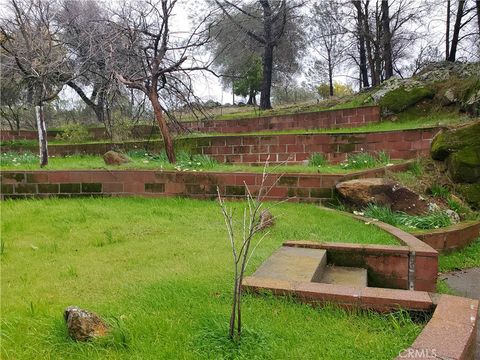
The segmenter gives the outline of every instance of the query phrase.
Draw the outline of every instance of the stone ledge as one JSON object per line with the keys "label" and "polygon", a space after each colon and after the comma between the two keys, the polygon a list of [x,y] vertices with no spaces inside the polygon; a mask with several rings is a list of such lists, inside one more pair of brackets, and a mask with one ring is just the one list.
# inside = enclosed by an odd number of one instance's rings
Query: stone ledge
{"label": "stone ledge", "polygon": [[428,311],[433,310],[434,304],[428,293],[421,291],[414,291],[395,289],[371,288],[358,288],[347,286],[321,283],[305,282],[295,282],[262,278],[250,277],[246,277],[242,284],[243,290],[255,293],[260,293],[266,291],[271,292],[276,295],[292,296],[306,303],[317,304],[335,303],[348,308],[355,307],[383,312],[394,311],[400,309],[405,309],[415,311]]}
{"label": "stone ledge", "polygon": [[[441,295],[432,317],[429,322],[415,341],[410,348],[405,350],[397,359],[426,359],[425,354],[430,354],[430,358],[443,359],[474,360],[476,331],[478,324],[478,313],[479,301],[460,297],[445,295]],[[409,352],[413,356],[408,356]]]}

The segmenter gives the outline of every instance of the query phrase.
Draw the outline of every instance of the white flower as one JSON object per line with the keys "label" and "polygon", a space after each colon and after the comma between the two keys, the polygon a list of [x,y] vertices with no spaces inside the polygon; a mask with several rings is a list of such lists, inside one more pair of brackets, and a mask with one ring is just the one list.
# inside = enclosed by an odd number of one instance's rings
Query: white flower
{"label": "white flower", "polygon": [[147,160],[143,160],[143,163],[149,163],[149,161]]}

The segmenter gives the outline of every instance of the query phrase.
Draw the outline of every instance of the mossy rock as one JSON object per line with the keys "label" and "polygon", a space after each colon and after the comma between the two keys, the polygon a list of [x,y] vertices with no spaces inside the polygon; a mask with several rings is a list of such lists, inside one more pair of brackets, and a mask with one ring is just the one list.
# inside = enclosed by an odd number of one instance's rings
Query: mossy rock
{"label": "mossy rock", "polygon": [[431,144],[431,155],[434,160],[445,160],[451,153],[467,147],[474,148],[480,146],[480,120],[471,125],[463,126],[463,127],[445,130],[436,135]]}
{"label": "mossy rock", "polygon": [[416,104],[422,100],[428,98],[433,98],[436,92],[430,87],[421,87],[407,88],[402,86],[398,88],[388,92],[383,96],[379,102],[379,104],[384,112],[398,113],[403,111],[407,109]]}
{"label": "mossy rock", "polygon": [[463,182],[472,183],[476,182],[480,180],[480,145],[477,147],[467,147],[453,153],[448,157],[446,162],[450,175],[455,182]]}
{"label": "mossy rock", "polygon": [[456,191],[462,195],[465,201],[466,201],[475,209],[480,209],[480,183],[476,183],[474,184],[462,184],[458,185],[455,187]]}

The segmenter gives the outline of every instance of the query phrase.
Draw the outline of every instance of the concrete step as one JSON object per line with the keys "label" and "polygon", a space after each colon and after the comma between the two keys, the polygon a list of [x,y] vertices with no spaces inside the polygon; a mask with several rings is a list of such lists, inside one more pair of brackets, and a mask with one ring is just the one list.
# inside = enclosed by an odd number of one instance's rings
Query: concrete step
{"label": "concrete step", "polygon": [[327,262],[326,250],[289,247],[281,247],[264,262],[257,270],[253,276],[257,277],[300,282],[318,282],[322,278],[322,274]]}
{"label": "concrete step", "polygon": [[321,278],[318,282],[331,284],[342,285],[347,285],[357,287],[367,287],[367,270],[363,268],[347,267],[328,265],[324,270]]}

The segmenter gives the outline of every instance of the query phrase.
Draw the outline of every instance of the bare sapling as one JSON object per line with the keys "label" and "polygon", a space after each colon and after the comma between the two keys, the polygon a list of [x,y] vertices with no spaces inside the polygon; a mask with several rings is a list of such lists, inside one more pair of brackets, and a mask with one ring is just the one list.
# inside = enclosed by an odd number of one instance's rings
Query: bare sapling
{"label": "bare sapling", "polygon": [[[242,283],[247,266],[258,245],[262,242],[269,232],[264,230],[264,224],[262,224],[261,218],[264,201],[270,191],[277,183],[281,177],[281,174],[271,185],[267,185],[268,173],[267,174],[268,163],[268,159],[264,167],[261,183],[256,194],[252,194],[249,188],[245,182],[246,198],[247,205],[244,207],[241,219],[241,224],[236,225],[234,209],[228,207],[225,202],[220,193],[220,189],[217,187],[218,200],[226,225],[228,237],[232,252],[233,268],[234,272],[233,281],[233,298],[229,326],[229,337],[235,341],[240,339],[242,330],[242,311],[241,307],[242,303]],[[262,232],[261,236],[257,239],[256,234]],[[241,230],[240,235],[235,229]],[[269,219],[272,223],[274,218]]]}

